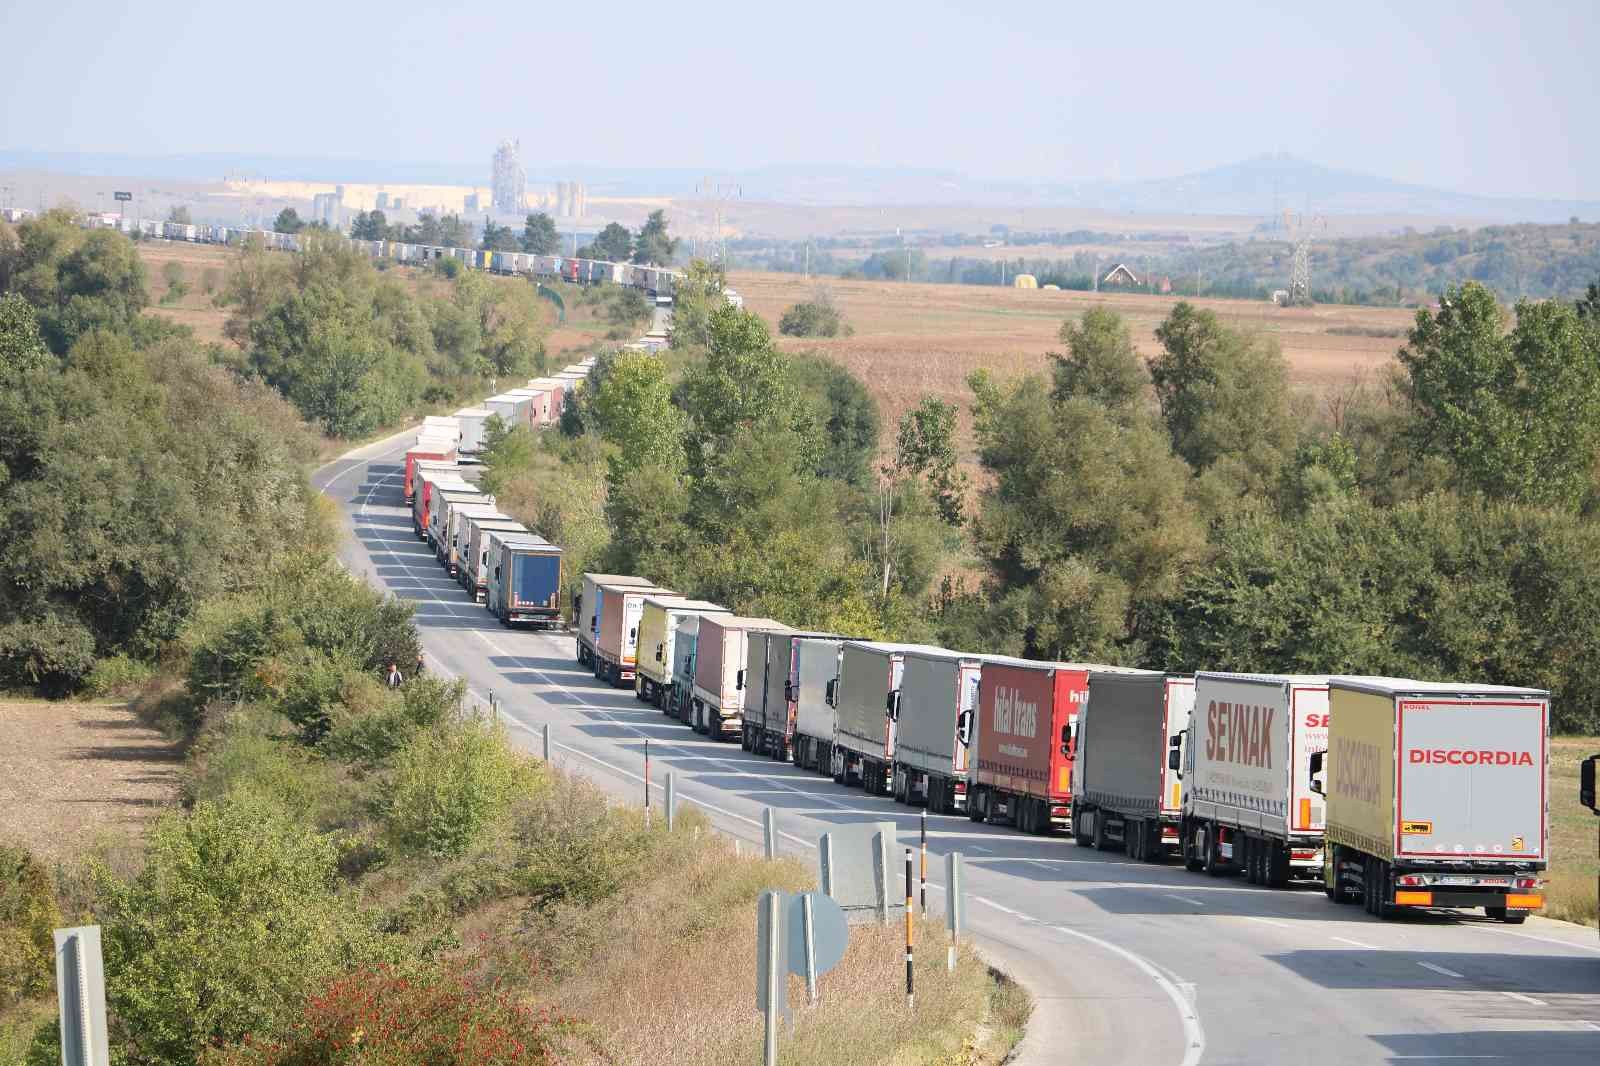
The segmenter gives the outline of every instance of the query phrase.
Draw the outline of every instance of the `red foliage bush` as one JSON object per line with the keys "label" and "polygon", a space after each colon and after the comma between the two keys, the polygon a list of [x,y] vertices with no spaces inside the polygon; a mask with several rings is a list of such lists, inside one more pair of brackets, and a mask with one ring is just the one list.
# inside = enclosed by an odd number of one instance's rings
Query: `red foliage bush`
{"label": "red foliage bush", "polygon": [[403,975],[388,967],[358,971],[341,976],[308,1000],[301,1019],[287,1037],[270,1041],[247,1039],[244,1043],[211,1051],[203,1060],[206,1066],[544,1066],[550,1062],[548,1042],[564,1025],[546,1011],[523,1006],[499,981],[478,981],[463,962],[433,966],[418,974]]}

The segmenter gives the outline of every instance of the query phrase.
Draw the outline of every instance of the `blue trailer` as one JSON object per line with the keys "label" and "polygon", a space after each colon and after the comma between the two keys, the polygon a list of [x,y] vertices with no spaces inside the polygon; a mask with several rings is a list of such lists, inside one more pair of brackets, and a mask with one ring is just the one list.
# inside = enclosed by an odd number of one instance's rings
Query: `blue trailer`
{"label": "blue trailer", "polygon": [[497,540],[489,567],[486,606],[505,626],[530,625],[552,628],[561,626],[562,549],[533,534],[518,534]]}

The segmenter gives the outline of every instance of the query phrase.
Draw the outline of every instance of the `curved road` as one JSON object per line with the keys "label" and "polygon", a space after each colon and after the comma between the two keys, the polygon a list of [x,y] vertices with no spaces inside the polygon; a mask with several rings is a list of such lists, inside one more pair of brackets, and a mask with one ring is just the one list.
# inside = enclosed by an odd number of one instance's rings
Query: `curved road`
{"label": "curved road", "polygon": [[[1600,942],[1592,930],[1535,918],[1517,929],[1479,919],[1424,915],[1382,923],[1355,907],[1332,906],[1315,885],[1279,892],[1080,848],[1064,838],[1039,839],[956,816],[929,817],[929,877],[942,880],[944,852],[957,849],[966,857],[970,929],[987,956],[1030,988],[1038,1003],[1019,1062],[1120,1066],[1327,1064],[1492,1061],[1593,1066],[1600,1061]],[[758,845],[763,807],[777,808],[783,849],[813,863],[817,838],[829,825],[862,820],[894,820],[906,845],[916,841],[919,812],[705,738],[576,667],[569,636],[507,630],[465,596],[412,533],[401,490],[403,451],[415,431],[361,448],[315,472],[314,485],[337,501],[354,535],[340,550],[346,567],[413,603],[432,668],[463,677],[478,699],[497,696],[503,720],[533,750],[546,723],[552,727],[553,757],[630,802],[643,800],[643,743],[648,737],[657,788],[666,770],[676,770],[680,801],[702,807],[721,830]],[[930,886],[930,910],[944,905],[937,883]]]}

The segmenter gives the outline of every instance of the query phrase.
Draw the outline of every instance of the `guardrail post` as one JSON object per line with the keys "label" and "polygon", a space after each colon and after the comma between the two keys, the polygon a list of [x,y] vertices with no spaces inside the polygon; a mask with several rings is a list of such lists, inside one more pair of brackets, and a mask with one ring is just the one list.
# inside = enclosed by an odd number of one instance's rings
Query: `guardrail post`
{"label": "guardrail post", "polygon": [[551,727],[549,723],[545,723],[542,728],[543,756],[545,762],[549,764],[551,755]]}
{"label": "guardrail post", "polygon": [[676,793],[675,786],[675,771],[669,771],[666,776],[665,795],[665,812],[666,826],[669,833],[673,830],[675,822]]}
{"label": "guardrail post", "polygon": [[777,859],[777,844],[776,813],[774,808],[769,806],[764,809],[763,822],[765,857],[769,862]]}

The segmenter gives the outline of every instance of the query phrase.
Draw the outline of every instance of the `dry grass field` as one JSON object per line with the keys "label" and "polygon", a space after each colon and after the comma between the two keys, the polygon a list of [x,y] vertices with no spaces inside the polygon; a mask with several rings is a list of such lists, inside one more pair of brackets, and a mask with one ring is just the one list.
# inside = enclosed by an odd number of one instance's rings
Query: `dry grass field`
{"label": "dry grass field", "polygon": [[125,704],[25,701],[0,703],[0,838],[18,841],[37,855],[66,862],[86,854],[101,834],[137,832],[146,822],[177,801],[182,757],[180,746],[143,724]]}
{"label": "dry grass field", "polygon": [[[774,325],[785,309],[825,287],[855,333],[847,339],[783,339],[785,349],[817,351],[841,363],[863,379],[880,402],[888,427],[925,392],[965,408],[971,397],[964,379],[981,366],[1004,378],[1048,369],[1047,352],[1062,350],[1056,335],[1063,321],[1095,306],[1108,306],[1128,319],[1138,350],[1147,357],[1160,352],[1153,331],[1178,300],[1171,296],[1008,289],[991,287],[804,278],[788,274],[735,272],[730,280],[752,310]],[[1321,396],[1389,363],[1402,342],[1400,338],[1340,334],[1333,330],[1405,331],[1413,322],[1414,312],[1396,309],[1337,306],[1283,309],[1262,301],[1208,299],[1196,301],[1233,326],[1266,334],[1278,340],[1287,360],[1292,385],[1300,392]]]}

